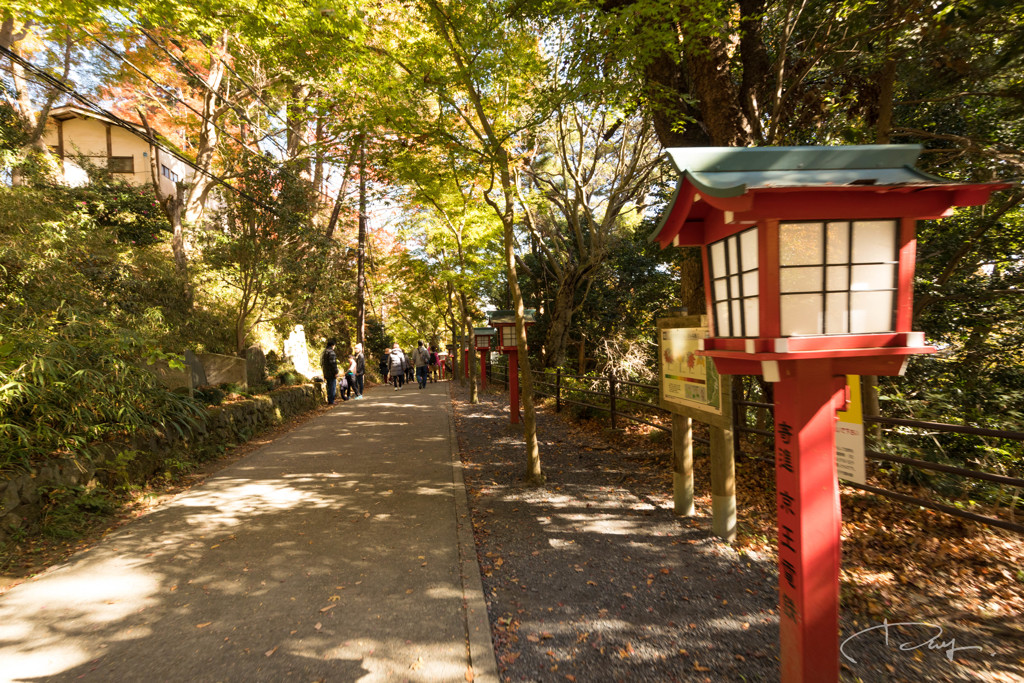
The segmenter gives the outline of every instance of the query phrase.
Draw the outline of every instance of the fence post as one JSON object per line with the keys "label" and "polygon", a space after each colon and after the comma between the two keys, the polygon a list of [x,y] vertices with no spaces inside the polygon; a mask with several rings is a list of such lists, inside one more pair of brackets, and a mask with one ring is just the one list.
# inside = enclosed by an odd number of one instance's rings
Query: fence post
{"label": "fence post", "polygon": [[694,499],[692,422],[691,418],[672,412],[673,484],[674,514],[681,516],[691,516],[695,514]]}
{"label": "fence post", "polygon": [[556,413],[559,413],[561,410],[561,400],[560,396],[561,376],[561,371],[560,367],[556,367],[556,384],[555,388],[556,406]]}
{"label": "fence post", "polygon": [[611,428],[616,430],[616,382],[614,370],[610,370],[608,374],[610,405]]}

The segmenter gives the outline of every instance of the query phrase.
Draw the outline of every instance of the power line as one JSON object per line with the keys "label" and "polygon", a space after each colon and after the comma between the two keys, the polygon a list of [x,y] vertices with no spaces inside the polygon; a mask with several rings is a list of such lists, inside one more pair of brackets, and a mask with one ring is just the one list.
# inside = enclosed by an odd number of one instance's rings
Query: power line
{"label": "power line", "polygon": [[[113,124],[128,131],[154,145],[160,145],[160,142],[148,133],[142,134],[137,126],[106,110],[64,82],[41,69],[8,48],[0,45],[0,53],[4,54],[27,69],[47,83],[86,105],[88,109],[102,116]],[[244,190],[240,189],[229,183],[221,177],[200,167],[189,159],[177,157],[184,163],[195,171],[205,176],[251,202],[255,205],[277,216],[281,217],[275,208],[265,204],[257,198]]]}
{"label": "power line", "polygon": [[[197,115],[204,121],[207,117],[150,76],[120,53],[84,28],[82,30],[105,50],[115,56],[178,102]],[[178,60],[168,51],[158,44],[161,49],[189,71],[203,86],[207,91],[229,103],[241,117],[249,123],[255,125],[249,117],[243,113],[242,108],[236,103],[213,91],[200,76],[190,69],[185,63]],[[244,148],[249,148],[246,143],[210,119],[210,123],[221,132],[238,143]],[[278,142],[268,135],[263,138],[269,140],[282,152],[287,154],[286,150],[282,148]]]}
{"label": "power line", "polygon": [[[183,68],[199,82],[204,90],[230,104],[237,113],[245,120],[258,128],[257,124],[243,113],[243,107],[222,94],[215,91],[206,83],[205,79],[193,69],[181,58],[174,54],[148,31],[122,12],[119,13],[136,28],[150,41],[172,60]],[[272,111],[272,107],[260,97],[256,90],[232,68],[223,58],[218,56],[218,61],[242,83],[266,109],[268,117],[272,115],[288,129],[288,122]],[[92,38],[110,52],[122,60],[149,80],[159,87],[164,88],[133,64],[124,56],[102,42],[95,36],[89,33]],[[260,139],[270,141],[287,159],[289,152],[273,137],[275,133],[269,129]],[[213,125],[226,135],[245,147],[245,143],[216,124],[211,121]],[[183,104],[202,118],[206,118],[183,101]],[[288,168],[283,171],[295,177],[295,173]],[[182,101],[172,93],[172,97]],[[203,46],[210,48],[204,41]],[[321,143],[314,143],[311,148]]]}

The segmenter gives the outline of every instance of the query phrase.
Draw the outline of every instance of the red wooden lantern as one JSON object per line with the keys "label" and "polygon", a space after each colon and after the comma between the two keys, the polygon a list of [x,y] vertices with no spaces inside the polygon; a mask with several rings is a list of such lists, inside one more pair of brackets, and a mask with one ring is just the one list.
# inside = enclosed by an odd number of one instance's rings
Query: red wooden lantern
{"label": "red wooden lantern", "polygon": [[720,373],[760,375],[774,383],[782,667],[783,681],[838,681],[838,595],[840,516],[834,437],[835,411],[845,405],[845,374],[902,375],[909,354],[934,352],[911,327],[916,220],[950,215],[954,207],[984,204],[992,191],[1008,185],[950,183],[914,169],[921,148],[915,144],[838,147],[708,148],[668,149],[668,155],[680,174],[678,189],[652,238],[662,246],[701,246],[707,307],[712,333],[698,353],[713,358]]}
{"label": "red wooden lantern", "polygon": [[474,329],[475,348],[479,351],[490,351],[492,340],[497,334],[497,330],[490,327],[480,327]]}
{"label": "red wooden lantern", "polygon": [[[509,355],[508,370],[510,401],[510,423],[519,423],[518,350],[515,326],[516,322],[515,311],[496,310],[489,317],[488,324],[497,329],[497,336],[498,350]],[[536,309],[526,309],[524,313],[524,323],[527,329],[535,323]]]}
{"label": "red wooden lantern", "polygon": [[480,356],[480,374],[481,388],[486,390],[486,361],[491,349],[492,339],[497,335],[497,330],[490,327],[479,327],[474,329],[474,334],[475,346]]}

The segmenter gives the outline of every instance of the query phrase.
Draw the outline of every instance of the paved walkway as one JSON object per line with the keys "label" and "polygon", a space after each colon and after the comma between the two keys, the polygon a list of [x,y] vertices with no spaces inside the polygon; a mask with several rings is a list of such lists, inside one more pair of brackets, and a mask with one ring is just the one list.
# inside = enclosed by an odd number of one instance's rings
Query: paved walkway
{"label": "paved walkway", "polygon": [[0,680],[173,681],[498,681],[474,548],[446,383],[436,383],[421,391],[414,384],[396,392],[387,386],[367,391],[365,400],[342,403],[232,465],[189,492],[113,533],[91,550],[0,597]]}

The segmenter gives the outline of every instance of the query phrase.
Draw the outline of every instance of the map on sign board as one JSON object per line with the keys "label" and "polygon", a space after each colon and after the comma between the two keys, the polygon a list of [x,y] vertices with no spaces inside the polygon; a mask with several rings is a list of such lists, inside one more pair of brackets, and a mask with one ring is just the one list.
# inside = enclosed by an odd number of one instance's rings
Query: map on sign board
{"label": "map on sign board", "polygon": [[669,402],[692,407],[717,414],[721,414],[721,385],[719,376],[712,360],[695,354],[699,347],[698,341],[708,337],[708,327],[700,328],[664,328],[660,330],[661,378],[664,399]]}

